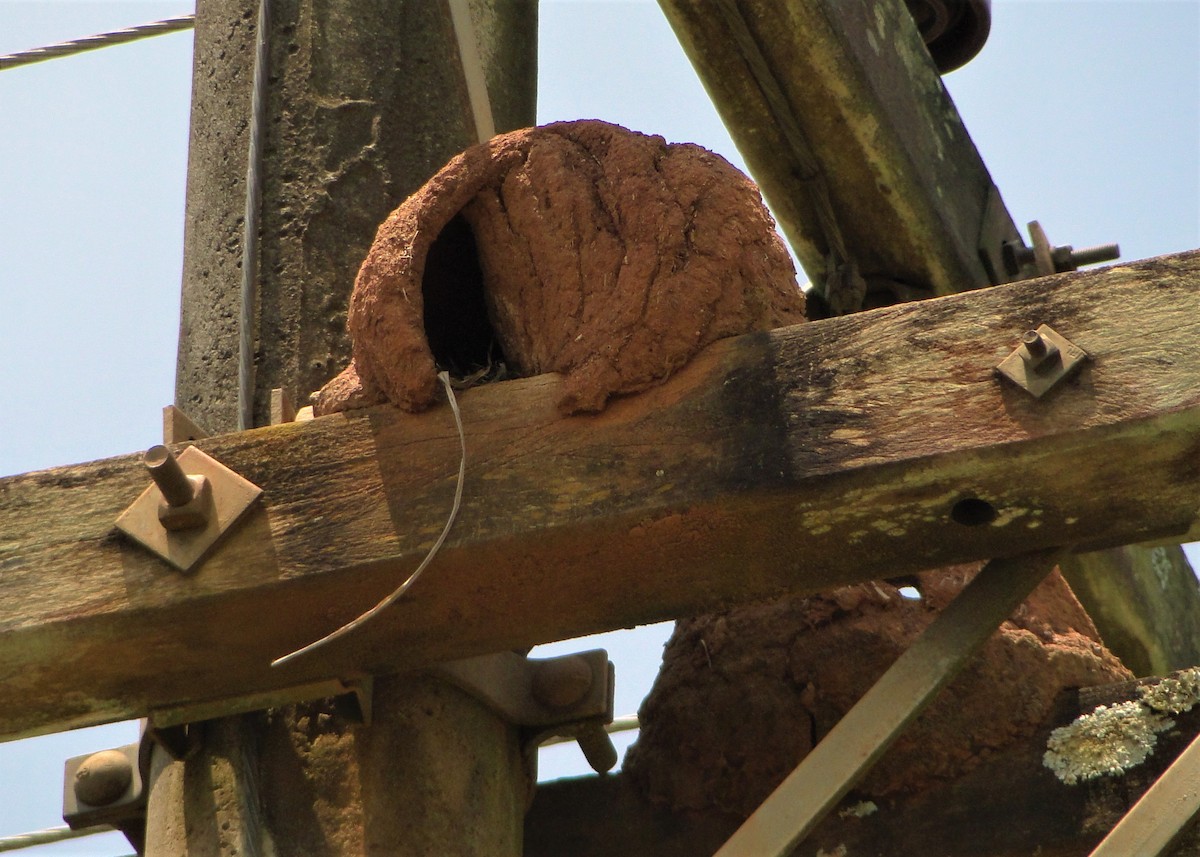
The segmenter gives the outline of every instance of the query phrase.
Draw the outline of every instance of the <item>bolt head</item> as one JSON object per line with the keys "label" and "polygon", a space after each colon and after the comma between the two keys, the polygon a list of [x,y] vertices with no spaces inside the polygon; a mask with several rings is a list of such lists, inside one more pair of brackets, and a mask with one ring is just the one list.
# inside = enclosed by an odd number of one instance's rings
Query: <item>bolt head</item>
{"label": "bolt head", "polygon": [[86,759],[75,772],[74,781],[74,790],[76,798],[81,802],[93,806],[107,806],[115,802],[124,795],[132,782],[133,773],[129,758],[120,750],[105,750],[94,754]]}
{"label": "bolt head", "polygon": [[1053,359],[1058,353],[1057,346],[1045,338],[1039,330],[1028,330],[1022,337],[1021,344],[1018,349],[1021,358],[1030,370],[1040,372],[1054,365]]}

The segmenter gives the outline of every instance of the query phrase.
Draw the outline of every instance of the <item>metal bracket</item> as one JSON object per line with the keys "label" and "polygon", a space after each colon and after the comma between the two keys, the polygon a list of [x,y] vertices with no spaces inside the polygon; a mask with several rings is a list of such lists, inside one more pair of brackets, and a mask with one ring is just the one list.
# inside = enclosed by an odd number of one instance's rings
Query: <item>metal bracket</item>
{"label": "metal bracket", "polygon": [[[323,680],[226,699],[218,699],[153,710],[149,713],[148,722],[151,730],[157,733],[171,735],[173,730],[206,720],[325,698],[334,698],[336,708],[347,720],[369,726],[371,722],[373,695],[373,680],[369,675],[359,678],[346,680],[338,679]],[[182,754],[175,749],[184,746],[174,737],[165,742],[159,741],[176,758],[186,758],[187,748]]]}
{"label": "metal bracket", "polygon": [[1088,357],[1086,352],[1043,323],[1037,329],[1026,332],[1016,350],[999,364],[996,371],[1037,398],[1041,397],[1059,382],[1077,370]]}
{"label": "metal bracket", "polygon": [[977,243],[977,250],[991,283],[997,285],[1011,281],[1020,270],[1008,270],[1006,263],[1006,248],[1012,245],[1024,246],[1020,235],[1004,204],[998,188],[989,182],[988,190]]}
{"label": "metal bracket", "polygon": [[144,455],[143,461],[154,481],[117,519],[115,526],[127,535],[183,572],[188,572],[202,560],[221,537],[239,521],[262,492],[260,488],[193,446],[189,446],[176,457],[165,445],[155,445]]}
{"label": "metal bracket", "polygon": [[616,765],[617,755],[604,726],[612,721],[615,671],[604,650],[592,650],[567,656],[545,659],[530,659],[511,652],[504,652],[442,664],[433,672],[477,699],[505,719],[523,730],[523,748],[532,765],[531,770],[536,770],[536,749],[543,742],[555,736],[575,738],[593,770],[603,774]]}
{"label": "metal bracket", "polygon": [[144,850],[147,790],[144,778],[147,770],[141,763],[141,744],[136,743],[69,759],[65,762],[63,801],[63,819],[72,830],[109,824],[121,831],[140,855]]}
{"label": "metal bracket", "polygon": [[181,409],[173,405],[168,405],[163,408],[163,444],[180,444],[200,440],[211,436],[210,432],[200,426]]}
{"label": "metal bracket", "polygon": [[313,406],[307,406],[297,409],[291,396],[285,388],[272,388],[270,398],[270,425],[275,426],[295,422],[305,422],[314,419]]}

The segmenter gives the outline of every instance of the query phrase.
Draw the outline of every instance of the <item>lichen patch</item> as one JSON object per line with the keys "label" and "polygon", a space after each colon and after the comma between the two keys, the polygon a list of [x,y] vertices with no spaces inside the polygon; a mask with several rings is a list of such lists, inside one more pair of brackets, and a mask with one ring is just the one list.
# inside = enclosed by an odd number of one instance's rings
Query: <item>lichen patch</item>
{"label": "lichen patch", "polygon": [[1145,761],[1154,750],[1158,733],[1173,726],[1174,722],[1137,701],[1132,700],[1109,706],[1102,705],[1065,726],[1057,728],[1050,735],[1042,762],[1063,782],[1070,785],[1104,776],[1119,775]]}
{"label": "lichen patch", "polygon": [[842,818],[865,818],[877,812],[878,808],[877,804],[872,801],[867,800],[858,802],[839,811],[838,815]]}
{"label": "lichen patch", "polygon": [[1143,703],[1155,711],[1167,714],[1180,714],[1191,710],[1200,700],[1200,667],[1192,667],[1151,685],[1140,687],[1138,691]]}

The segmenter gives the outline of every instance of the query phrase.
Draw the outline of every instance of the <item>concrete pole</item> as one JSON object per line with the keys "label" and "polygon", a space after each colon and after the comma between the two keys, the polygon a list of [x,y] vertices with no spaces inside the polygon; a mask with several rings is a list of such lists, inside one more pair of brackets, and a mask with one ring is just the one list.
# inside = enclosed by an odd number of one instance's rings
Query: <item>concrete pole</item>
{"label": "concrete pole", "polygon": [[[477,141],[469,102],[446,0],[272,0],[266,136],[263,163],[255,399],[256,425],[267,421],[270,388],[287,387],[299,404],[349,362],[349,343],[345,331],[346,304],[356,272],[383,218],[455,154]],[[181,322],[175,403],[211,432],[236,428],[238,303],[257,0],[200,0],[197,9]],[[471,0],[472,11],[497,132],[533,125],[535,118],[536,60],[536,0]]]}
{"label": "concrete pole", "polygon": [[[344,315],[354,276],[381,220],[454,154],[474,142],[475,127],[446,0],[272,0],[255,339],[254,423],[267,422],[270,389],[283,386],[300,404],[349,361]],[[372,725],[349,723],[330,700],[207,722],[200,754],[180,764],[156,750],[151,781],[147,843],[148,857],[243,857],[247,855],[519,855],[527,786],[514,729],[461,691],[427,676],[376,679]],[[237,426],[238,328],[241,251],[257,0],[199,0],[197,11],[182,304],[176,403],[211,432],[231,431]],[[472,0],[472,13],[497,131],[534,124],[536,0]]]}

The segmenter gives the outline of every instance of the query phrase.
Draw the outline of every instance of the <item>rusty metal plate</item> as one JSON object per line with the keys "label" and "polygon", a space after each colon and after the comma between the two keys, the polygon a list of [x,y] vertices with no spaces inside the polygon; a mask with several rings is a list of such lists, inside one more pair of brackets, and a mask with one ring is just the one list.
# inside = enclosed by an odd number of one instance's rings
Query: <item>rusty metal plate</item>
{"label": "rusty metal plate", "polygon": [[1086,352],[1043,323],[1035,330],[1049,351],[1039,362],[1024,343],[997,366],[997,372],[1034,396],[1039,398],[1078,369],[1088,357]]}
{"label": "rusty metal plate", "polygon": [[204,558],[217,542],[249,509],[262,492],[260,488],[195,447],[188,447],[178,454],[178,462],[186,474],[206,476],[211,486],[214,512],[204,526],[193,529],[172,531],[165,528],[159,519],[159,504],[164,500],[160,489],[153,483],[117,519],[116,526],[128,536],[181,571],[189,572]]}

